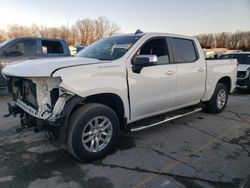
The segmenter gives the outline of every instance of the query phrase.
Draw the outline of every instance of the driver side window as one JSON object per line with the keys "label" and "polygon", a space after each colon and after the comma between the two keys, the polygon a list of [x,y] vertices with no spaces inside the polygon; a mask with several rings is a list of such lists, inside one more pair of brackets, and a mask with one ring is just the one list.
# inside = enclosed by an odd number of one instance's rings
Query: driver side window
{"label": "driver side window", "polygon": [[34,55],[36,52],[36,41],[31,39],[29,40],[22,40],[15,43],[8,47],[5,51],[4,56],[7,57],[14,57],[30,55]]}
{"label": "driver side window", "polygon": [[166,42],[166,38],[156,38],[148,41],[144,44],[143,45],[139,51],[138,51],[137,55],[156,55],[158,59],[158,60],[157,64],[161,65],[162,64],[169,64],[170,62],[169,58],[169,54]]}

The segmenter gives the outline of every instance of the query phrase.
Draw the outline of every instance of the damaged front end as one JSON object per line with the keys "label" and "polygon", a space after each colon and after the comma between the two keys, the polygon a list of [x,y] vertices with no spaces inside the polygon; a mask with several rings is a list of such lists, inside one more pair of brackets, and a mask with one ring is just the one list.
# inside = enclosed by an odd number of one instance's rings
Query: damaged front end
{"label": "damaged front end", "polygon": [[47,129],[51,140],[59,140],[61,127],[64,127],[64,125],[67,121],[67,114],[65,106],[73,98],[74,94],[60,87],[61,79],[58,77],[41,77],[31,78],[11,77],[7,77],[7,83],[9,92],[13,95],[13,102],[8,104],[9,110],[9,114],[15,116],[20,115],[21,122],[21,126],[17,129],[18,131],[22,130],[26,127],[35,127],[36,131]]}

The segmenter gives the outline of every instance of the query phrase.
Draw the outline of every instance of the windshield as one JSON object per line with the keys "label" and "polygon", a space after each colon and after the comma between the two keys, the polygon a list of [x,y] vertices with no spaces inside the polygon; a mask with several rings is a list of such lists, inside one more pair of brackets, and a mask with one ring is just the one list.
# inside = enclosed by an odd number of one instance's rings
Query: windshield
{"label": "windshield", "polygon": [[79,57],[92,58],[102,60],[115,60],[123,56],[135,43],[141,36],[119,36],[115,37],[111,37],[100,40],[92,44],[88,47],[79,52],[76,56]]}
{"label": "windshield", "polygon": [[223,55],[219,58],[224,59],[238,59],[236,60],[240,63],[238,64],[250,64],[250,54],[227,54]]}
{"label": "windshield", "polygon": [[0,48],[7,44],[8,43],[14,39],[9,39],[1,43],[0,44]]}

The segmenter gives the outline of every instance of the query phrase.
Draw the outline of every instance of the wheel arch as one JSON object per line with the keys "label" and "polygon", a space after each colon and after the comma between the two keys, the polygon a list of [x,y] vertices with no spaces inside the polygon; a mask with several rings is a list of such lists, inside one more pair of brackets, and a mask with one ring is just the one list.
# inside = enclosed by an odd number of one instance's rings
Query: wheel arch
{"label": "wheel arch", "polygon": [[80,107],[87,103],[97,103],[105,105],[111,108],[117,115],[119,119],[120,127],[121,130],[128,130],[126,114],[123,101],[122,100],[117,94],[111,93],[101,93],[99,94],[94,94],[86,97],[74,96],[70,99],[67,102],[64,107],[64,113],[65,117],[64,118],[64,122],[61,126],[58,135],[59,133],[58,138],[59,144],[63,143],[66,141],[67,137],[67,131],[69,126],[68,124],[70,116]]}
{"label": "wheel arch", "polygon": [[232,91],[233,86],[232,83],[232,79],[228,76],[224,76],[220,78],[218,78],[215,80],[213,80],[207,81],[206,86],[206,90],[204,96],[203,96],[201,101],[204,102],[209,101],[212,97],[214,93],[216,87],[218,83],[222,83],[225,84],[228,90],[228,93],[231,93]]}
{"label": "wheel arch", "polygon": [[225,77],[220,78],[217,83],[217,84],[220,83],[225,84],[227,88],[229,93],[230,93],[232,85],[232,82],[230,77],[229,76],[225,76]]}
{"label": "wheel arch", "polygon": [[120,129],[122,130],[126,130],[127,119],[125,111],[125,107],[123,102],[121,98],[121,97],[116,94],[112,93],[99,93],[101,94],[97,94],[91,95],[86,97],[84,101],[86,103],[97,103],[102,104],[111,108],[117,115],[119,119],[120,125]]}

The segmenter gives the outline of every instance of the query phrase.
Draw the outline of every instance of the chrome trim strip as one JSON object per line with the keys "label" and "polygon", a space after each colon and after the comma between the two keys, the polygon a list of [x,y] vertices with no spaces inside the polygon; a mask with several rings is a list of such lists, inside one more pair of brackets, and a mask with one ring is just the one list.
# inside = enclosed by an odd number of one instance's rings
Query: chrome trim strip
{"label": "chrome trim strip", "polygon": [[131,131],[131,132],[135,132],[150,128],[163,123],[179,118],[184,116],[192,114],[198,112],[202,110],[202,108],[197,108],[192,111],[182,114],[178,115],[168,118],[165,119],[159,122],[149,125],[136,128],[132,128]]}

